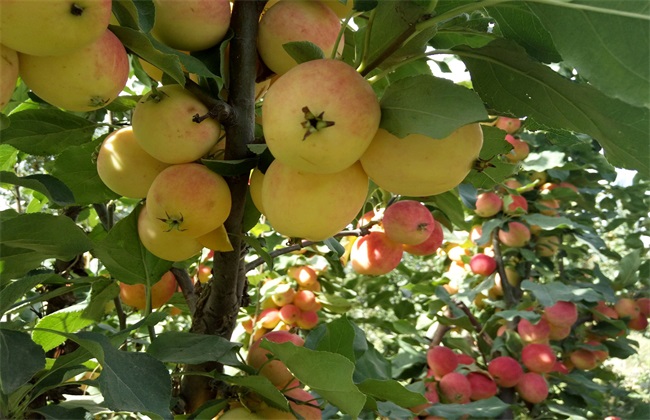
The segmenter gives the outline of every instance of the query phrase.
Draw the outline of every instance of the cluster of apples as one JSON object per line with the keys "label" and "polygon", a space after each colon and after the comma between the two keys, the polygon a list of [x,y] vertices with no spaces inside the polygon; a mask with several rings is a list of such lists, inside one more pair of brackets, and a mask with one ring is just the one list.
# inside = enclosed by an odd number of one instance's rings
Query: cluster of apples
{"label": "cluster of apples", "polygon": [[[624,321],[627,327],[632,330],[643,331],[648,327],[650,314],[650,298],[646,297],[639,297],[635,299],[628,297],[621,297],[612,305],[600,300],[593,309],[593,318],[596,323],[611,320],[620,320]],[[599,335],[592,329],[593,338],[599,339]]]}
{"label": "cluster of apples", "polygon": [[277,331],[288,331],[295,327],[306,330],[313,329],[319,322],[318,312],[322,307],[317,295],[321,288],[317,272],[309,266],[305,265],[291,267],[286,271],[290,280],[283,278],[267,281],[274,282],[271,295],[263,301],[261,306],[262,310],[257,316],[242,320],[242,325],[247,333],[252,335],[255,341],[272,330]]}
{"label": "cluster of apples", "polygon": [[11,98],[19,76],[34,93],[46,102],[69,111],[92,111],[103,107],[113,101],[125,87],[129,72],[129,62],[127,53],[121,42],[108,28],[111,12],[111,0],[72,2],[61,0],[39,1],[6,0],[2,2],[2,12],[0,16],[0,30],[2,37],[0,68],[0,109],[4,108]]}
{"label": "cluster of apples", "polygon": [[262,339],[275,343],[284,343],[289,342],[300,347],[304,346],[304,339],[298,335],[285,331],[272,331],[265,334],[254,342],[249,349],[246,360],[248,365],[258,370],[259,374],[269,379],[288,399],[291,412],[285,412],[268,405],[253,395],[248,395],[245,404],[236,403],[230,405],[229,409],[218,416],[219,419],[289,419],[302,418],[311,420],[322,419],[322,412],[320,406],[315,398],[301,386],[299,382],[281,361],[273,358],[271,352],[260,347]]}
{"label": "cluster of apples", "polygon": [[368,212],[359,220],[358,225],[361,229],[368,229],[368,233],[359,237],[351,237],[349,258],[351,267],[357,274],[368,275],[380,275],[385,274],[395,269],[402,259],[404,252],[414,255],[424,256],[435,254],[443,241],[443,232],[442,227],[425,205],[417,201],[411,200],[402,200],[394,203],[382,210]]}

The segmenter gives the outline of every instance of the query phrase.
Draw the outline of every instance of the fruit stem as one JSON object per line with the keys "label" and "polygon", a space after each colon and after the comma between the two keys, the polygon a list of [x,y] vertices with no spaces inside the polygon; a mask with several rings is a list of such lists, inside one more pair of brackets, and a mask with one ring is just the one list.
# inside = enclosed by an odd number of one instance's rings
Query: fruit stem
{"label": "fruit stem", "polygon": [[203,115],[196,114],[192,117],[194,122],[199,123],[208,118],[214,119],[223,125],[224,127],[233,125],[235,122],[234,108],[226,102],[218,98],[214,98],[203,91],[199,85],[187,77],[184,87],[193,94],[209,109],[207,113]]}

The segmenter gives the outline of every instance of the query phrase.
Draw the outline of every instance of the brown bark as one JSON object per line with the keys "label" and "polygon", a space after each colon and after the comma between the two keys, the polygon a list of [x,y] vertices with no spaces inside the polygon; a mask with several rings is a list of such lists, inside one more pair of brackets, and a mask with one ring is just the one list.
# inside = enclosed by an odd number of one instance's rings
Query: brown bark
{"label": "brown bark", "polygon": [[[214,275],[212,281],[203,290],[197,302],[191,331],[195,333],[219,335],[229,340],[235,327],[238,313],[247,280],[244,269],[245,246],[243,240],[242,224],[248,179],[248,174],[225,178],[231,190],[232,202],[232,210],[225,224],[234,250],[230,252],[216,252],[214,258]],[[250,153],[247,146],[254,141],[254,126],[255,84],[257,55],[256,48],[257,22],[265,1],[238,0],[234,3],[231,25],[234,35],[230,43],[230,81],[228,91],[228,102],[231,107],[230,124],[226,124],[226,140],[225,159],[229,160],[246,158]],[[206,401],[215,398],[219,393],[220,384],[202,376],[185,376],[183,380],[180,395],[184,403],[184,412],[193,412]],[[186,366],[187,371],[219,371],[222,367],[216,362]]]}

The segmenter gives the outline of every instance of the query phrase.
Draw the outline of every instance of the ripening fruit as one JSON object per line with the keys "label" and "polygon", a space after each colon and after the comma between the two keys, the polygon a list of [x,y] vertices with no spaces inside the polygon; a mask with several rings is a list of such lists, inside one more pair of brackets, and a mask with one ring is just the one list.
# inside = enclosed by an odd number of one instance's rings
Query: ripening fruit
{"label": "ripening fruit", "polygon": [[[325,57],[330,57],[335,45],[340,29],[340,21],[337,15],[329,8],[320,2],[304,1],[279,1],[271,6],[260,19],[257,40],[258,51],[262,60],[271,71],[281,75],[298,65],[285,49],[283,45],[290,42],[301,42],[308,41],[319,47],[323,52]],[[342,52],[344,43],[342,38],[337,51]]]}
{"label": "ripening fruit", "polygon": [[318,291],[320,288],[318,279],[318,275],[314,269],[308,266],[292,266],[287,269],[287,274],[298,283],[298,285],[300,288],[312,291]]}
{"label": "ripening fruit", "polygon": [[[327,59],[321,59],[302,63],[285,74],[272,84],[265,96],[262,107],[264,136],[269,149],[275,158],[295,170],[321,174],[338,173],[351,166],[360,158],[369,145],[378,129],[381,114],[378,99],[367,81],[352,67],[342,61]],[[278,2],[274,7],[284,4],[303,4],[307,2]]]}
{"label": "ripening fruit", "polygon": [[281,321],[288,325],[295,325],[300,317],[301,315],[301,310],[296,306],[292,304],[284,304],[279,310],[279,316]]}
{"label": "ripening fruit", "polygon": [[522,318],[517,325],[517,331],[523,341],[527,343],[547,343],[550,335],[550,325],[544,318],[540,319],[537,324],[533,324],[525,318]]}
{"label": "ripening fruit", "polygon": [[633,299],[627,298],[621,298],[614,304],[614,309],[617,313],[620,319],[625,317],[634,318],[638,317],[640,313],[640,309],[637,304]]}
{"label": "ripening fruit", "polygon": [[148,215],[147,205],[142,207],[138,219],[138,233],[140,240],[145,248],[154,255],[162,259],[170,261],[183,261],[192,257],[200,253],[203,247],[197,239],[190,237],[182,237],[160,229],[156,221],[151,219]]}
{"label": "ripening fruit", "polygon": [[119,195],[130,198],[144,198],[157,175],[170,165],[157,160],[143,150],[134,138],[132,127],[128,126],[113,132],[105,138],[99,150],[97,158],[97,171],[100,178],[107,187]]}
{"label": "ripening fruit", "polygon": [[252,412],[244,407],[234,407],[225,412],[217,417],[218,420],[261,420],[265,418]]}
{"label": "ripening fruit", "polygon": [[203,246],[213,251],[229,252],[233,250],[228,234],[224,226],[223,225],[216,228],[216,229],[196,238],[199,242]]}
{"label": "ripening fruit", "polygon": [[524,346],[521,355],[521,361],[530,371],[540,373],[547,373],[552,371],[557,359],[554,351],[549,345],[540,343],[532,343]]}
{"label": "ripening fruit", "polygon": [[17,52],[5,46],[0,44],[0,111],[5,107],[12,97],[17,82],[19,71],[19,61]]}
{"label": "ripening fruit", "polygon": [[556,216],[560,207],[560,201],[556,199],[549,200],[539,200],[536,202],[536,206],[541,214],[549,216]]}
{"label": "ripening fruit", "polygon": [[431,373],[435,379],[439,380],[448,373],[452,372],[457,368],[458,364],[457,356],[449,347],[439,346],[434,346],[428,349],[426,354],[427,362]]}
{"label": "ripening fruit", "polygon": [[497,384],[501,387],[509,388],[515,386],[520,380],[524,373],[522,368],[518,361],[511,357],[507,356],[499,356],[488,363],[488,371]]}
{"label": "ripening fruit", "polygon": [[2,13],[0,13],[0,23],[2,44],[21,53],[39,56],[55,56],[68,54],[74,51],[82,49],[99,39],[105,32],[108,26],[111,15],[112,0],[50,0],[46,1],[2,0]]}
{"label": "ripening fruit", "polygon": [[284,306],[293,302],[296,292],[291,286],[291,285],[287,283],[283,283],[278,285],[273,294],[271,298],[276,305],[280,307]]}
{"label": "ripening fruit", "polygon": [[444,401],[449,403],[464,404],[469,403],[472,390],[469,380],[463,374],[456,372],[450,372],[441,378],[439,385],[440,395]]}
{"label": "ripening fruit", "polygon": [[516,214],[526,214],[528,211],[528,204],[527,200],[523,196],[510,194],[503,201],[503,210],[505,214],[513,215]]}
{"label": "ripening fruit", "polygon": [[544,318],[551,324],[562,326],[572,326],[578,320],[578,311],[575,303],[566,301],[557,301],[554,305],[546,307],[544,310]]}
{"label": "ripening fruit", "polygon": [[[174,275],[170,270],[161,277],[161,279],[151,286],[152,309],[157,309],[169,301],[177,289],[177,283]],[[146,308],[146,293],[144,284],[134,284],[132,285],[120,282],[120,299],[125,304],[140,310]]]}
{"label": "ripening fruit", "polygon": [[400,139],[384,129],[379,129],[375,137],[361,159],[362,166],[370,178],[380,187],[395,194],[414,196],[428,196],[443,193],[455,187],[467,176],[478,156],[483,143],[483,135],[479,124],[469,124],[458,129],[444,139],[434,139],[418,134],[412,134]]}
{"label": "ripening fruit", "polygon": [[284,363],[278,360],[269,361],[267,355],[273,354],[267,350],[260,347],[261,339],[266,339],[272,342],[277,343],[291,342],[295,345],[300,347],[304,346],[304,341],[300,336],[284,331],[273,331],[266,334],[260,339],[254,342],[250,348],[247,357],[247,363],[255,369],[260,369],[260,374],[266,377],[277,387],[283,387],[288,384],[294,379],[293,375],[289,371]]}
{"label": "ripening fruit", "polygon": [[231,196],[229,188],[226,182],[222,177],[201,164],[192,163],[171,166],[162,171],[156,178],[152,184],[147,195],[147,205],[149,217],[161,232],[169,232],[176,236],[187,236],[195,238],[208,233],[223,225],[231,210]]}
{"label": "ripening fruit", "polygon": [[317,399],[313,395],[301,388],[294,388],[284,393],[289,399],[289,404],[292,410],[306,420],[320,420],[322,417],[322,413]]}
{"label": "ripening fruit", "polygon": [[569,354],[570,360],[574,367],[583,370],[590,370],[595,368],[599,365],[595,354],[591,351],[587,349],[580,348],[575,350]]}
{"label": "ripening fruit", "polygon": [[313,329],[318,324],[319,318],[317,312],[313,311],[301,311],[299,316],[297,320],[296,319],[295,324],[298,328],[305,329]]}
{"label": "ripening fruit", "polygon": [[151,32],[153,36],[163,43],[170,47],[181,50],[194,51],[205,50],[219,43],[225,36],[230,24],[230,4],[228,0],[154,0],[155,12],[155,21]]}
{"label": "ripening fruit", "polygon": [[479,275],[488,276],[492,274],[496,270],[497,266],[496,260],[494,258],[484,254],[475,254],[471,259],[469,264],[472,272]]}
{"label": "ripening fruit", "polygon": [[529,145],[525,142],[516,138],[509,134],[508,133],[504,139],[514,147],[511,152],[505,155],[507,159],[511,162],[515,163],[525,159],[528,155],[530,150]]}
{"label": "ripening fruit", "polygon": [[503,206],[503,201],[501,197],[497,194],[493,192],[486,192],[480,194],[477,196],[475,213],[479,216],[485,218],[490,217],[495,215],[500,212]]}
{"label": "ripening fruit", "polygon": [[348,14],[353,10],[354,0],[347,0],[347,3],[345,4],[340,0],[322,0],[322,3],[326,5],[334,11],[338,17],[342,19],[348,16]]}
{"label": "ripening fruit", "polygon": [[150,92],[140,100],[133,111],[132,124],[136,139],[142,148],[155,158],[166,163],[176,164],[193,162],[208,153],[217,142],[221,133],[221,128],[218,122],[210,118],[205,119],[199,123],[192,121],[195,115],[205,115],[209,110],[193,94],[179,85],[165,85]]}
{"label": "ripening fruit", "polygon": [[377,231],[371,231],[369,234],[359,237],[354,243],[351,251],[350,258],[352,268],[357,274],[368,275],[382,275],[392,271],[398,266],[401,261],[404,252],[401,244],[393,241],[387,236],[385,232]]}
{"label": "ripening fruit", "polygon": [[259,324],[262,328],[271,329],[276,327],[280,321],[279,310],[276,308],[268,308],[263,310],[262,310],[256,319],[256,324]]}
{"label": "ripening fruit", "polygon": [[426,256],[435,254],[442,244],[444,237],[444,233],[441,225],[438,221],[434,221],[434,227],[431,233],[427,239],[423,242],[417,245],[403,245],[404,251],[408,253],[413,255]]}
{"label": "ripening fruit", "polygon": [[507,225],[507,230],[502,229],[498,231],[498,237],[501,242],[506,245],[512,247],[523,247],[530,241],[531,235],[529,228],[525,224],[518,222],[508,222]]}
{"label": "ripening fruit", "polygon": [[572,325],[555,325],[549,323],[550,331],[548,339],[553,340],[561,340],[567,337],[571,334],[572,329]]}
{"label": "ripening fruit", "polygon": [[520,128],[521,124],[521,120],[515,118],[501,117],[501,116],[497,118],[495,125],[498,128],[505,131],[509,134],[513,134]]}
{"label": "ripening fruit", "polygon": [[560,244],[560,239],[556,236],[542,236],[537,238],[535,245],[535,250],[537,254],[541,257],[550,257],[554,256],[557,252]]}
{"label": "ripening fruit", "polygon": [[402,200],[391,205],[386,208],[382,221],[383,227],[386,234],[392,241],[403,244],[410,245],[418,245],[425,241],[431,234],[435,227],[435,221],[433,216],[427,207],[418,201],[410,200]]}
{"label": "ripening fruit", "polygon": [[317,311],[321,309],[321,304],[317,301],[316,296],[313,291],[309,290],[300,290],[295,293],[293,300],[293,304],[297,306],[301,311]]}
{"label": "ripening fruit", "polygon": [[636,303],[639,308],[640,314],[645,317],[647,318],[650,314],[650,298],[646,297],[643,297],[636,299]]}
{"label": "ripening fruit", "polygon": [[471,372],[467,374],[467,378],[471,386],[471,390],[470,399],[473,401],[490,398],[496,395],[498,391],[497,385],[492,378],[485,374],[478,372]]}
{"label": "ripening fruit", "polygon": [[[19,70],[20,76],[28,87],[42,99],[55,106],[71,111],[85,112],[102,108],[116,99],[125,86],[129,75],[129,61],[127,53],[121,41],[109,30],[105,29],[102,36],[89,45],[59,56],[38,56],[19,54]],[[38,3],[30,1],[26,3]]]}
{"label": "ripening fruit", "polygon": [[276,231],[286,236],[303,238],[316,241],[327,239],[341,230],[353,220],[364,204],[368,187],[368,178],[359,164],[357,163],[340,172],[329,174],[315,174],[295,170],[275,159],[265,173],[262,191],[262,199],[266,213],[267,219]]}
{"label": "ripening fruit", "polygon": [[524,374],[516,386],[516,390],[522,399],[533,404],[537,404],[543,401],[547,398],[549,391],[547,382],[542,375],[533,372],[529,372]]}
{"label": "ripening fruit", "polygon": [[598,301],[597,305],[592,309],[600,314],[600,316],[594,314],[594,320],[600,320],[604,318],[614,319],[618,319],[619,316],[615,309],[607,305],[606,301]]}
{"label": "ripening fruit", "polygon": [[262,201],[262,189],[264,174],[259,168],[255,168],[251,173],[249,180],[249,189],[250,195],[254,205],[261,214],[265,214],[265,213]]}

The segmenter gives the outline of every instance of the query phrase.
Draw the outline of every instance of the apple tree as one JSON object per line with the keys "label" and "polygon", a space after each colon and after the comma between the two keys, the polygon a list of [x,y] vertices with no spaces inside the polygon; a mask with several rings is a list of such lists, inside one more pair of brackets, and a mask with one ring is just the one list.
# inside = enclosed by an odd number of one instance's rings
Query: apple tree
{"label": "apple tree", "polygon": [[0,413],[6,418],[84,418],[119,414],[163,418],[581,418],[648,417],[649,396],[626,386],[615,363],[634,359],[647,338],[650,303],[648,250],[650,150],[650,15],[644,2],[566,0],[269,0],[32,0],[1,0],[0,5],[0,174],[2,206],[0,217]]}

